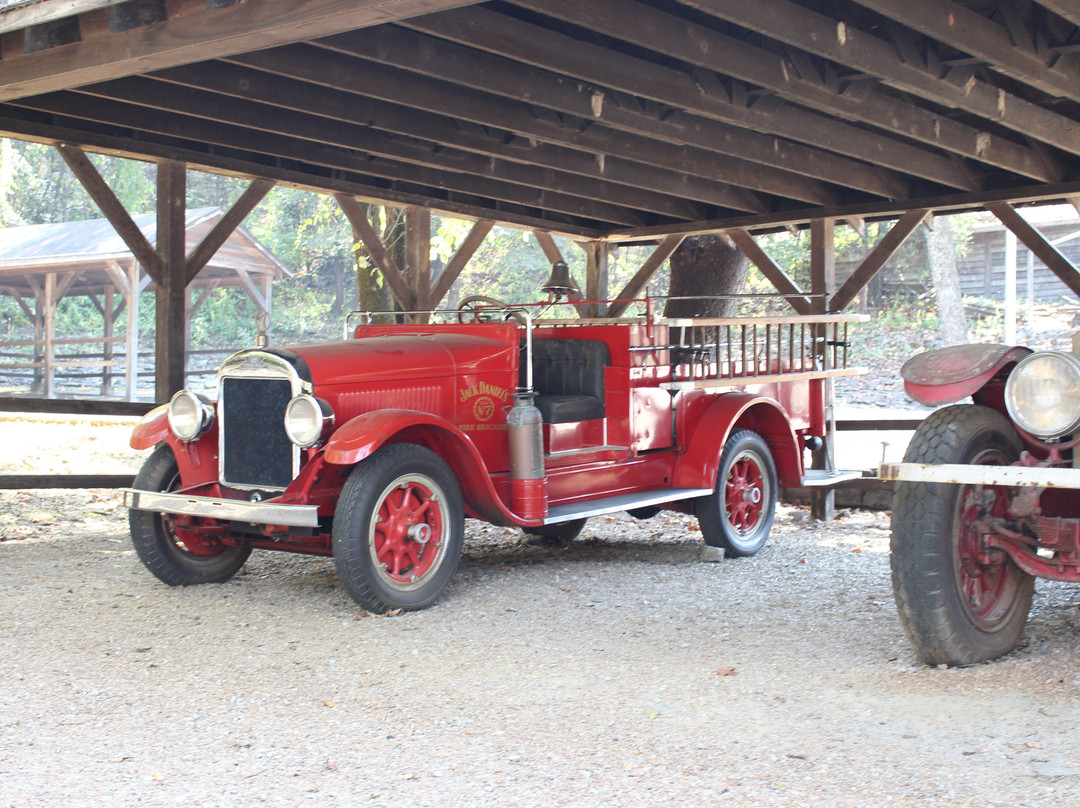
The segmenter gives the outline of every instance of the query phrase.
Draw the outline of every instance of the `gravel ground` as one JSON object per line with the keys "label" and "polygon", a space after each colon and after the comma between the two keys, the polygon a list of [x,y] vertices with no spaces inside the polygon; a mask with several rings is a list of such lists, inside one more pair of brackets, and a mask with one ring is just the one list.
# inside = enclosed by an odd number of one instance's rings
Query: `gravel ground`
{"label": "gravel ground", "polygon": [[[0,776],[0,806],[522,806],[882,806],[1080,805],[1080,646],[1076,624],[1080,589],[1041,582],[1021,649],[1000,661],[965,669],[940,670],[919,665],[898,625],[888,575],[888,513],[847,513],[830,525],[815,524],[804,510],[780,507],[771,544],[756,558],[706,563],[693,521],[666,513],[643,523],[624,517],[594,519],[572,547],[555,549],[524,544],[520,533],[470,522],[462,565],[448,594],[431,610],[383,618],[365,615],[343,592],[330,560],[256,552],[243,572],[228,583],[183,589],[166,588],[141,567],[127,540],[125,516],[113,491],[0,492]],[[133,467],[135,455],[124,448],[125,423],[0,420],[1,470],[122,471]],[[70,448],[62,460],[51,448],[58,440]]]}

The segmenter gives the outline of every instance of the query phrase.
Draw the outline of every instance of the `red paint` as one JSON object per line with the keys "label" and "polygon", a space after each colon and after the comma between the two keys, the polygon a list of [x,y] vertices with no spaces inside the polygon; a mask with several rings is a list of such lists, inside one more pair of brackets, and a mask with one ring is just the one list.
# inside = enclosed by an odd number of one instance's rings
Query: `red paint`
{"label": "red paint", "polygon": [[[284,492],[263,492],[267,502],[318,506],[318,516],[328,524],[350,471],[384,445],[412,442],[432,450],[447,463],[460,485],[467,515],[497,524],[537,526],[553,506],[588,503],[601,498],[670,488],[713,489],[721,451],[733,428],[749,428],[762,435],[774,456],[781,484],[799,484],[803,473],[803,437],[823,433],[823,384],[805,381],[773,381],[745,386],[671,390],[663,387],[673,380],[669,330],[665,323],[556,325],[540,322],[534,327],[533,340],[599,340],[607,345],[611,365],[603,369],[604,417],[580,422],[544,424],[545,480],[510,480],[506,412],[521,381],[518,368],[527,331],[517,323],[360,326],[353,340],[281,349],[294,355],[298,376],[335,410],[335,429],[324,446],[302,452],[300,472]],[[413,538],[418,521],[442,518],[438,506],[418,483],[386,498],[375,548],[390,577],[424,574],[424,558],[408,554],[422,545]],[[186,494],[246,500],[252,492],[222,486],[217,480],[217,425],[193,444],[184,445],[171,436],[163,410],[156,410],[135,429],[131,445],[144,449],[164,439],[174,448]],[[193,535],[214,536],[211,540],[319,554],[330,553],[330,534],[321,527],[306,533],[271,525],[238,526],[231,536],[211,520],[185,517]],[[737,465],[727,485],[740,489],[728,499],[740,503],[740,521],[750,526],[763,516],[750,494],[759,483],[754,468]]]}

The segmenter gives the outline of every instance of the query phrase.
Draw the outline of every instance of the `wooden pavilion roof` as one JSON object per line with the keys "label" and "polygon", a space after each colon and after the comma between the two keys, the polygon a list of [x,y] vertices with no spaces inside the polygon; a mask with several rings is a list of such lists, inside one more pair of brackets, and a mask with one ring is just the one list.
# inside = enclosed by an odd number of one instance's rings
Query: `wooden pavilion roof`
{"label": "wooden pavilion roof", "polygon": [[991,202],[1065,200],[1080,192],[1080,0],[447,0],[40,0],[0,10],[0,133],[129,155],[182,160],[199,167],[594,239],[630,239],[729,228],[761,229],[816,219],[891,216],[908,209],[965,209]]}
{"label": "wooden pavilion roof", "polygon": [[[117,272],[125,274],[136,258],[106,218],[82,221],[25,226],[0,229],[0,294],[15,294],[28,298],[34,298],[34,286],[42,287],[41,277],[48,272],[77,273],[65,290],[66,297],[99,294],[116,283]],[[237,228],[192,283],[194,288],[217,287],[249,287],[252,282],[264,277],[275,279],[291,274],[280,262],[243,228]],[[221,208],[210,207],[187,210],[185,237],[189,251],[202,240],[223,215]],[[156,242],[156,218],[154,214],[143,214],[131,218],[150,243]],[[154,290],[153,279],[148,279],[146,289]]]}

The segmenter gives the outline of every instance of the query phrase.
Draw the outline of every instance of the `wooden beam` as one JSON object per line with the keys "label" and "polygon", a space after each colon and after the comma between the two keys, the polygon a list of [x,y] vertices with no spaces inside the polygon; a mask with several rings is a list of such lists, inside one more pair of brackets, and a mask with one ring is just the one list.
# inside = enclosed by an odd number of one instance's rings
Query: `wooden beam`
{"label": "wooden beam", "polygon": [[[420,104],[426,109],[457,107],[459,98],[497,96],[502,124],[523,134],[536,127],[536,106],[667,143],[683,144],[786,170],[829,183],[842,176],[849,187],[888,198],[907,194],[903,179],[862,162],[735,125],[735,110],[724,120],[692,114],[703,104],[717,103],[714,95],[705,103],[700,88],[690,92],[694,79],[686,74],[642,61],[635,72],[622,78],[623,84],[633,84],[640,73],[670,75],[672,92],[678,97],[664,100],[687,112],[672,111],[661,116],[642,104],[617,104],[618,94],[608,85],[566,81],[554,72],[542,71],[498,53],[487,53],[423,33],[441,36],[441,23],[423,18],[406,22],[417,30],[398,27],[350,32],[314,43],[352,58],[320,56],[296,46],[231,58],[278,74],[282,72],[309,81],[319,81],[318,71],[332,75],[335,87],[400,103]],[[294,51],[308,58],[296,63],[274,64],[283,51]],[[462,103],[454,116],[475,119],[471,112],[476,104]],[[621,65],[633,62],[629,57],[610,54]],[[528,104],[521,103],[522,86],[529,86]],[[451,94],[445,93],[445,82],[453,82],[457,90]],[[389,64],[409,72],[389,71]],[[653,82],[643,81],[645,88],[655,87]],[[417,72],[430,79],[422,82]]]}
{"label": "wooden beam", "polygon": [[735,244],[785,298],[798,314],[805,315],[811,312],[810,300],[807,296],[787,274],[760,246],[748,231],[737,229],[725,231]]}
{"label": "wooden beam", "polygon": [[[606,143],[603,128],[591,128],[586,134],[549,116],[537,116],[535,105],[493,98],[465,88],[448,93],[445,82],[436,83],[409,73],[308,46],[297,46],[237,58],[242,64],[194,65],[157,73],[152,77],[179,85],[150,91],[164,106],[181,85],[307,114],[331,117],[372,129],[426,140],[436,131],[445,145],[468,152],[510,161],[506,169],[499,164],[497,176],[541,187],[561,187],[606,202],[617,196],[622,203],[668,216],[692,218],[698,202],[750,208],[746,194],[717,183],[711,175],[685,177],[674,195],[659,183],[649,147],[619,148],[619,157],[612,154],[616,144]],[[120,97],[115,82],[93,88]],[[608,149],[603,164],[595,158],[598,149]],[[474,127],[460,125],[462,119],[484,124]]]}
{"label": "wooden beam", "polygon": [[609,305],[605,316],[609,318],[616,318],[622,315],[630,304],[631,300],[638,297],[641,292],[664,263],[684,240],[684,236],[669,236],[660,243],[643,263],[639,269],[618,294],[613,302]]}
{"label": "wooden beam", "polygon": [[[691,175],[688,187],[707,194],[720,204],[747,210],[761,207],[745,189],[787,195],[824,204],[836,191],[798,173],[759,163],[751,163],[719,153],[612,129],[592,118],[589,126],[564,122],[555,116],[538,114],[535,103],[499,98],[466,87],[448,93],[445,82],[436,83],[365,61],[347,60],[309,48],[294,48],[278,53],[242,57],[245,63],[304,77],[302,82],[276,75],[244,74],[226,81],[198,66],[174,69],[158,75],[171,81],[179,80],[207,90],[226,89],[243,97],[307,112],[317,107],[323,114],[414,137],[429,138],[438,131],[442,142],[594,177],[604,177],[642,189],[664,189],[656,180],[655,167],[663,167]],[[532,140],[490,137],[484,130],[453,128],[451,121],[464,118],[489,127],[494,123]],[[355,98],[334,89],[314,87],[310,83],[320,81],[320,74],[339,77],[357,91],[366,86],[362,108]],[[651,183],[641,174],[648,165],[654,166]],[[372,87],[379,87],[375,95],[391,103],[371,99]],[[413,109],[407,110],[399,105],[406,100]],[[690,163],[696,166],[696,174],[687,170]],[[115,82],[103,89],[111,93]],[[713,180],[711,189],[703,180]]]}
{"label": "wooden beam", "polygon": [[431,213],[429,208],[408,208],[405,212],[405,274],[412,287],[416,308],[425,311],[431,308],[429,301],[431,287],[430,274],[430,245]]}
{"label": "wooden beam", "polygon": [[788,0],[757,0],[752,5],[739,0],[686,0],[685,4],[866,74],[879,77],[891,86],[946,107],[964,110],[1074,154],[1080,147],[1080,131],[1070,120],[1048,108],[1040,106],[975,78],[958,84],[941,77],[942,70],[930,71],[917,63],[902,57],[893,44],[875,34],[862,31],[849,19],[843,23],[843,36],[839,35],[836,17],[818,13]]}
{"label": "wooden beam", "polygon": [[911,210],[898,220],[884,237],[880,240],[847,280],[830,300],[827,309],[831,312],[839,312],[852,302],[859,293],[863,289],[930,213],[929,209]]}
{"label": "wooden beam", "polygon": [[155,404],[117,401],[70,400],[0,397],[0,412],[9,412],[35,414],[55,414],[101,416],[122,416],[139,417],[147,413],[156,406]]}
{"label": "wooden beam", "polygon": [[61,489],[120,488],[130,487],[134,481],[135,474],[91,474],[87,475],[65,474],[0,474],[0,490]]}
{"label": "wooden beam", "polygon": [[175,161],[166,161],[158,165],[157,188],[157,252],[161,261],[161,278],[155,278],[156,287],[155,364],[156,369],[155,400],[165,402],[184,386],[186,367],[186,258],[185,254],[186,220],[186,165]]}
{"label": "wooden beam", "polygon": [[[421,29],[433,35],[543,69],[557,65],[558,74],[661,103],[663,109],[679,108],[741,128],[772,134],[898,171],[970,191],[979,186],[966,168],[939,154],[805,109],[797,104],[768,109],[734,101],[721,87],[704,93],[700,78],[689,71],[669,68],[512,18],[477,5],[447,14],[437,14],[401,22],[403,26]],[[684,52],[687,40],[684,34],[672,53]],[[584,3],[577,11],[587,15],[593,5]],[[633,26],[637,18],[631,17],[624,21]],[[619,11],[616,16],[623,19],[627,16]]]}
{"label": "wooden beam", "polygon": [[[706,198],[697,200],[748,211],[763,210],[765,206],[740,184],[778,194],[784,189],[799,200],[825,203],[833,193],[796,175],[761,166],[754,167],[729,159],[620,134],[616,140],[600,129],[568,127],[556,121],[545,123],[523,104],[504,106],[490,99],[483,107],[496,120],[518,109],[517,119],[531,121],[531,142],[511,137],[509,133],[460,126],[457,120],[366,99],[360,105],[353,95],[227,66],[218,71],[195,65],[164,74],[170,81],[184,78],[184,87],[137,77],[98,84],[81,92],[166,112],[175,113],[359,151],[421,165],[567,192],[572,190],[601,202],[621,194],[648,200],[670,215],[672,206],[687,206],[662,197],[665,185],[657,180],[657,166],[702,177],[686,182],[687,191]],[[433,150],[425,144],[437,131],[445,148]],[[224,85],[218,72],[240,74]],[[160,124],[164,119],[133,124],[141,128]],[[101,116],[105,110],[90,108],[81,114]],[[19,104],[40,105],[42,99],[29,99]],[[77,104],[72,101],[65,104],[69,115]],[[607,155],[601,164],[596,154]],[[454,98],[455,105],[467,99]]]}
{"label": "wooden beam", "polygon": [[106,36],[98,36],[62,47],[24,56],[4,54],[0,85],[0,100],[28,96],[165,67],[225,56],[333,34],[466,4],[476,0],[306,0],[300,4],[291,0],[266,0],[262,2],[245,2],[210,11],[187,4],[182,6],[184,13],[160,23]]}
{"label": "wooden beam", "polygon": [[579,314],[584,317],[599,317],[604,315],[603,304],[598,301],[607,297],[608,274],[608,243],[600,241],[594,241],[581,245],[586,254],[586,284],[585,295],[588,300],[594,301],[583,305],[587,313],[582,314],[579,306]]}
{"label": "wooden beam", "polygon": [[190,284],[232,234],[275,185],[274,181],[261,179],[253,181],[243,193],[187,257],[185,264],[186,283]]}
{"label": "wooden beam", "polygon": [[145,133],[137,143],[120,135],[119,130],[97,126],[78,129],[78,122],[42,123],[35,114],[0,104],[0,134],[51,145],[57,142],[80,142],[87,148],[133,159],[182,159],[193,168],[254,178],[261,176],[318,193],[342,194],[385,204],[426,206],[461,218],[480,219],[491,218],[526,229],[545,229],[573,238],[600,238],[609,230],[596,220],[572,219],[549,209],[516,205],[490,204],[490,200],[458,194],[444,194],[440,188],[392,185],[344,164],[330,172],[302,159],[271,161],[247,147],[215,148],[204,142]]}
{"label": "wooden beam", "polygon": [[55,146],[63,159],[139,262],[156,281],[162,270],[161,259],[154,247],[143,234],[124,207],[81,148],[70,144],[62,143]]}
{"label": "wooden beam", "polygon": [[[593,0],[585,5],[576,0],[518,0],[529,8],[661,53],[676,53],[695,66],[772,90],[782,99],[874,127],[900,131],[906,136],[929,146],[1019,173],[1042,161],[1030,148],[1000,138],[986,139],[980,130],[922,108],[906,100],[875,91],[864,98],[853,98],[801,74],[797,67],[744,39],[722,34],[712,28],[689,23],[685,19],[632,0]],[[685,48],[686,41],[695,42],[695,47]],[[842,142],[834,141],[835,147],[842,147]]]}
{"label": "wooden beam", "polygon": [[[623,205],[595,200],[566,191],[535,187],[519,180],[521,171],[535,178],[529,166],[492,160],[479,155],[463,155],[450,148],[442,152],[423,143],[392,137],[357,126],[314,120],[307,116],[264,110],[252,120],[226,105],[205,97],[205,105],[195,104],[184,114],[150,110],[89,95],[59,93],[19,100],[15,105],[132,129],[144,135],[150,133],[233,149],[238,148],[290,162],[299,160],[327,168],[335,175],[343,169],[383,178],[393,185],[412,183],[425,189],[439,189],[455,197],[459,193],[495,200],[500,208],[529,206],[626,226],[642,223],[641,213]],[[446,210],[441,199],[424,206]],[[233,124],[217,121],[214,117],[231,118]],[[386,193],[377,190],[376,198],[387,200]],[[765,210],[759,200],[753,209]]]}
{"label": "wooden beam", "polygon": [[439,305],[477,250],[483,243],[487,235],[494,226],[494,222],[490,220],[482,220],[475,223],[466,237],[442,270],[432,286],[429,298],[429,308],[434,308]]}
{"label": "wooden beam", "polygon": [[1080,273],[1070,260],[1066,257],[1035,228],[1031,225],[1008,203],[990,203],[985,206],[992,213],[1038,258],[1060,279],[1066,284],[1073,293],[1080,297]]}
{"label": "wooden beam", "polygon": [[564,260],[562,254],[550,232],[542,231],[533,231],[533,234],[546,257],[548,262],[552,264],[560,260]]}
{"label": "wooden beam", "polygon": [[1070,65],[1052,66],[1032,49],[1019,47],[1006,27],[952,0],[905,0],[901,3],[890,0],[856,0],[857,3],[988,63],[993,69],[1054,96],[1080,99],[1080,77]]}
{"label": "wooden beam", "polygon": [[359,236],[372,260],[379,269],[401,309],[408,311],[416,309],[416,301],[412,291],[397,264],[387,250],[379,235],[372,226],[360,204],[355,198],[339,194],[334,197]]}

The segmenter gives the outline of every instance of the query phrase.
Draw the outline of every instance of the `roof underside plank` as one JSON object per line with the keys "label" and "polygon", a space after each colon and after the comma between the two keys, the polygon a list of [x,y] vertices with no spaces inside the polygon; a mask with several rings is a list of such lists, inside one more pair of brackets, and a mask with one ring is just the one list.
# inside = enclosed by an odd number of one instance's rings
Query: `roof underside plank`
{"label": "roof underside plank", "polygon": [[0,14],[0,133],[155,159],[177,159],[200,167],[400,205],[414,205],[583,238],[647,238],[724,229],[761,229],[831,217],[887,217],[912,209],[963,209],[991,202],[1056,200],[1080,193],[1080,10],[1066,0],[678,0],[360,0],[142,0],[117,6],[105,0],[46,0]]}

